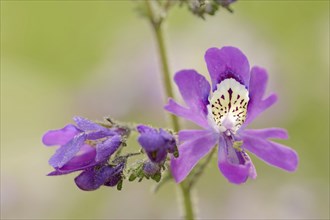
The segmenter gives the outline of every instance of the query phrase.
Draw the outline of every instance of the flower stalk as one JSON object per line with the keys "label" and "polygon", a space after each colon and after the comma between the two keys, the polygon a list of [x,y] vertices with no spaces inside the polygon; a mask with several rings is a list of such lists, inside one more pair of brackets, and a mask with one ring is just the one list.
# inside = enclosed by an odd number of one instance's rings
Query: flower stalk
{"label": "flower stalk", "polygon": [[[147,14],[154,32],[158,49],[160,59],[161,67],[162,78],[163,80],[166,97],[174,97],[173,89],[171,82],[171,75],[169,69],[168,61],[166,53],[166,49],[164,39],[162,26],[163,22],[163,18],[156,19],[150,0],[145,1],[146,4]],[[184,218],[187,220],[192,220],[195,218],[194,215],[192,200],[191,195],[191,188],[189,182],[184,181],[178,185],[181,191],[184,209]],[[174,115],[170,115],[171,125],[175,131],[179,131],[180,127],[179,126],[178,118]]]}

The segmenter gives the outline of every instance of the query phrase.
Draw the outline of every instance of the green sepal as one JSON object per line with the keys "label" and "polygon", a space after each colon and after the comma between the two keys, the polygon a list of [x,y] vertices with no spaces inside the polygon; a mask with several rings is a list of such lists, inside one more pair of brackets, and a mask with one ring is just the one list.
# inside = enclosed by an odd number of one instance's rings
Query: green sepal
{"label": "green sepal", "polygon": [[154,175],[150,177],[157,182],[159,182],[161,179],[161,173],[157,173]]}
{"label": "green sepal", "polygon": [[120,191],[122,190],[123,180],[120,180],[117,185],[117,190]]}
{"label": "green sepal", "polygon": [[129,181],[131,182],[135,180],[137,177],[135,173],[132,173],[129,177]]}

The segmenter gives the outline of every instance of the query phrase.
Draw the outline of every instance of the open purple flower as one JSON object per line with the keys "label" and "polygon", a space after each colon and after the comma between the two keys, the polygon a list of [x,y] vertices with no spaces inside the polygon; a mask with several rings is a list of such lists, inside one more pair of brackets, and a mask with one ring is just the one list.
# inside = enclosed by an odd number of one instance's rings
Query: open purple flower
{"label": "open purple flower", "polygon": [[140,134],[138,141],[147,154],[150,160],[155,163],[160,163],[164,162],[167,156],[167,153],[173,153],[177,150],[176,141],[173,135],[162,129],[157,130],[151,127],[143,125],[138,125],[137,129]]}
{"label": "open purple flower", "polygon": [[288,171],[295,171],[298,163],[298,157],[296,152],[290,148],[267,139],[271,138],[286,139],[288,136],[286,130],[279,128],[255,129],[245,129],[257,116],[276,102],[277,98],[274,93],[263,100],[268,77],[266,70],[259,67],[253,67],[250,72],[249,62],[245,56],[239,49],[232,47],[219,48],[211,48],[206,51],[205,58],[212,83],[212,93],[210,83],[201,75],[194,70],[183,70],[175,74],[174,79],[187,106],[183,107],[171,99],[165,107],[167,111],[191,121],[202,127],[204,130],[180,130],[179,135],[179,158],[172,158],[171,163],[172,174],[177,182],[182,182],[201,158],[207,154],[217,143],[218,147],[218,167],[223,174],[230,182],[238,184],[245,182],[248,177],[256,179],[256,173],[254,165],[244,150],[248,150],[269,164]]}
{"label": "open purple flower", "polygon": [[[81,117],[74,117],[77,126],[70,124],[61,129],[48,131],[43,137],[42,142],[47,146],[59,145],[60,146],[52,157],[49,159],[49,164],[56,170],[48,174],[50,176],[67,174],[77,171],[84,170],[84,172],[77,177],[76,180],[77,185],[82,189],[87,190],[91,190],[95,189],[96,185],[100,186],[107,182],[113,175],[117,175],[117,171],[115,172],[113,167],[107,165],[107,162],[111,155],[118,149],[122,142],[121,134],[114,129],[109,129]],[[91,182],[87,184],[87,180],[91,180],[94,178],[98,181]]]}

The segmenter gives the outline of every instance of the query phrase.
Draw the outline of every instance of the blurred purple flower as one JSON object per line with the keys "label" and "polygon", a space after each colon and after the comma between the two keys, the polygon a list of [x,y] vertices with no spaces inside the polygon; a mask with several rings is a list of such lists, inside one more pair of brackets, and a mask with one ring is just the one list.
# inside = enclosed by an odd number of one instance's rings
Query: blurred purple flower
{"label": "blurred purple flower", "polygon": [[105,165],[98,167],[89,168],[85,170],[79,175],[75,178],[75,182],[78,187],[83,190],[88,191],[95,190],[99,188],[99,187],[103,185],[108,186],[116,186],[118,183],[122,178],[122,174],[124,167],[124,163],[119,163],[119,164],[115,166]]}
{"label": "blurred purple flower", "polygon": [[[108,166],[107,162],[111,155],[118,149],[122,142],[122,140],[120,132],[114,129],[109,129],[81,117],[74,117],[77,126],[70,124],[61,129],[48,131],[42,138],[43,143],[47,146],[59,145],[60,146],[52,157],[49,159],[49,164],[56,170],[48,174],[49,176],[58,175],[62,175],[77,171],[84,170],[75,180],[79,188],[86,190],[93,190],[98,184],[98,187],[106,183],[112,175],[117,175],[118,172],[115,172],[113,167]],[[87,183],[89,179],[93,182]]]}
{"label": "blurred purple flower", "polygon": [[150,160],[155,163],[160,163],[164,162],[167,156],[167,153],[173,153],[177,150],[176,141],[173,135],[162,129],[157,130],[151,127],[143,125],[138,125],[137,129],[140,134],[138,141],[147,154]]}
{"label": "blurred purple flower", "polygon": [[255,179],[257,174],[254,166],[244,149],[248,150],[269,164],[290,171],[295,171],[298,163],[298,157],[296,152],[289,147],[267,140],[271,138],[286,139],[288,136],[286,130],[279,128],[255,129],[245,129],[257,116],[276,102],[277,96],[273,94],[263,100],[268,77],[266,70],[259,67],[253,67],[250,72],[249,62],[245,56],[239,49],[232,47],[219,48],[211,48],[206,51],[205,58],[212,83],[212,94],[209,82],[201,75],[194,70],[183,70],[175,74],[174,79],[188,108],[183,107],[170,98],[164,109],[176,115],[192,121],[202,127],[204,130],[180,130],[179,135],[179,158],[172,158],[171,163],[172,174],[177,182],[184,180],[189,173],[201,158],[207,154],[218,143],[218,167],[225,177],[231,182],[237,184],[245,182],[248,177]]}

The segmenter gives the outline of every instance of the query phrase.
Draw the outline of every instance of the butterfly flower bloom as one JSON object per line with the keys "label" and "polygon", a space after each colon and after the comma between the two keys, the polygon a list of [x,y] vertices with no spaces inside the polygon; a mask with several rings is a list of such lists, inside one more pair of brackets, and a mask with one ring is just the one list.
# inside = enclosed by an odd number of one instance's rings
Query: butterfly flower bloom
{"label": "butterfly flower bloom", "polygon": [[171,159],[171,170],[176,182],[182,182],[189,173],[202,157],[209,153],[214,146],[218,144],[218,166],[223,175],[232,183],[238,184],[243,183],[249,178],[255,179],[257,175],[254,165],[245,150],[249,151],[269,164],[291,172],[296,170],[298,163],[297,153],[289,147],[269,140],[270,138],[285,139],[289,136],[285,130],[280,128],[250,129],[245,129],[257,116],[276,102],[277,96],[273,94],[264,99],[264,95],[268,78],[266,70],[259,67],[254,67],[250,70],[249,62],[243,53],[235,47],[224,47],[220,48],[211,48],[206,51],[205,59],[212,83],[212,89],[205,77],[193,70],[183,70],[175,74],[174,79],[187,106],[183,107],[170,98],[168,104],[164,107],[167,111],[191,121],[203,128],[202,130],[179,130],[179,157]]}
{"label": "butterfly flower bloom", "polygon": [[122,143],[122,131],[115,128],[110,129],[81,117],[74,117],[77,126],[70,124],[61,129],[48,131],[42,138],[43,143],[47,146],[59,145],[60,146],[52,157],[49,159],[49,164],[56,170],[48,174],[50,176],[68,174],[77,171],[83,171],[75,180],[78,187],[84,190],[94,190],[98,188],[102,185],[113,186],[115,182],[119,182],[118,178],[123,169],[123,164],[119,163],[115,165],[110,165],[107,163],[112,154],[119,148]]}
{"label": "butterfly flower bloom", "polygon": [[164,162],[166,158],[168,153],[172,154],[176,152],[177,148],[176,141],[173,135],[172,135],[168,132],[162,129],[158,130],[148,126],[143,125],[139,125],[138,127],[137,125],[137,130],[140,134],[139,138],[138,136],[138,141],[148,156],[151,162],[155,163],[160,164]]}

